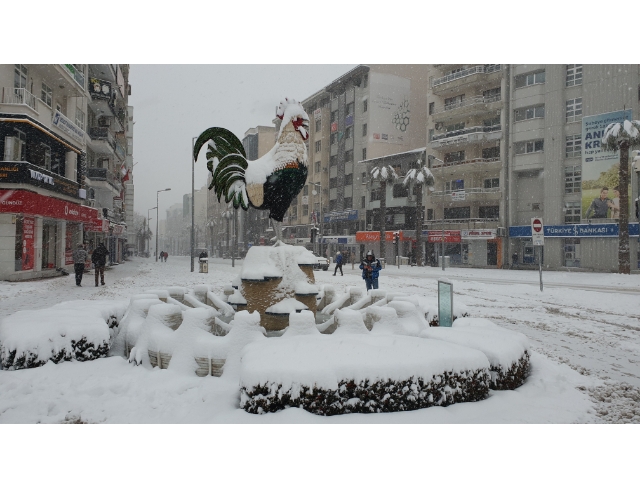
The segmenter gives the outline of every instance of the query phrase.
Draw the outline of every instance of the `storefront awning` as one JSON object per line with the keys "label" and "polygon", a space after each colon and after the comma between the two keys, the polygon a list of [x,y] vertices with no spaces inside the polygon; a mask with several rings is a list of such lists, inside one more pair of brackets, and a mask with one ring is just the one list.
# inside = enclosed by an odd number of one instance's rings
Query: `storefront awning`
{"label": "storefront awning", "polygon": [[97,209],[88,207],[51,197],[23,190],[0,190],[0,212],[5,213],[21,213],[27,215],[39,216],[83,223],[92,223],[100,217]]}

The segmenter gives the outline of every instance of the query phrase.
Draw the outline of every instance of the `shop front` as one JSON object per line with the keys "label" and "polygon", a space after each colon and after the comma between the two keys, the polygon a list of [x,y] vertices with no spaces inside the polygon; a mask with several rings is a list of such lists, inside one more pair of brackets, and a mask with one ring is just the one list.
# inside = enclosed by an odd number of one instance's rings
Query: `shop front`
{"label": "shop front", "polygon": [[89,224],[98,218],[97,210],[64,200],[24,190],[0,190],[0,239],[6,243],[0,247],[0,280],[20,280],[51,276],[59,274],[58,269],[63,268],[70,272],[73,267],[73,250],[77,244],[83,241],[83,224]]}

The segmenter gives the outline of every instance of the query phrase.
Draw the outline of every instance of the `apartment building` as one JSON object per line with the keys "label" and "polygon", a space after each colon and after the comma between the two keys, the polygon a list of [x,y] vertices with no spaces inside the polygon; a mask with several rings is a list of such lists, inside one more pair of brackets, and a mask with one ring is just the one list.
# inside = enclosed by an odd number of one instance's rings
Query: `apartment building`
{"label": "apartment building", "polygon": [[[444,251],[455,265],[502,267],[509,265],[513,254],[517,252],[520,265],[533,265],[538,262],[531,239],[531,217],[542,217],[547,228],[542,258],[544,265],[549,269],[579,268],[607,271],[617,271],[617,223],[611,212],[604,219],[586,215],[590,203],[605,184],[603,173],[612,171],[616,155],[593,156],[594,141],[601,139],[601,131],[588,129],[598,123],[638,117],[639,65],[434,65],[427,97],[429,115],[427,125],[430,166],[436,180],[436,191],[425,196],[426,255],[433,260],[440,254],[444,237]],[[631,236],[638,236],[637,220],[631,211]],[[632,238],[632,267],[637,254],[637,238]],[[636,175],[633,188],[638,188]]]}
{"label": "apartment building", "polygon": [[309,156],[309,183],[290,207],[288,225],[284,235],[291,240],[311,237],[311,229],[319,225],[319,234],[322,247],[320,251],[333,253],[337,249],[356,251],[355,232],[366,230],[368,194],[366,167],[360,165],[362,161],[426,146],[426,97],[429,68],[425,65],[372,65],[358,66],[301,102],[310,117],[311,124],[308,144]]}
{"label": "apartment building", "polygon": [[[86,242],[91,250],[98,240],[106,240],[115,235],[114,259],[120,261],[125,247],[117,244],[117,235],[124,234],[124,224],[117,226],[123,219],[112,222],[103,207],[112,210],[114,203],[113,198],[105,198],[104,206],[95,204],[96,193],[100,193],[90,170],[93,166],[91,128],[93,124],[92,114],[96,111],[95,83],[91,83],[95,67],[77,64],[43,65],[0,65],[0,154],[3,158],[0,164],[0,279],[18,280],[57,275],[59,268],[72,269],[72,252],[77,243]],[[120,165],[117,170],[102,174],[104,180],[109,176],[121,186]],[[123,74],[119,91],[121,95],[129,89]],[[117,196],[123,199],[124,195],[120,187]],[[100,84],[102,94],[106,84]]]}

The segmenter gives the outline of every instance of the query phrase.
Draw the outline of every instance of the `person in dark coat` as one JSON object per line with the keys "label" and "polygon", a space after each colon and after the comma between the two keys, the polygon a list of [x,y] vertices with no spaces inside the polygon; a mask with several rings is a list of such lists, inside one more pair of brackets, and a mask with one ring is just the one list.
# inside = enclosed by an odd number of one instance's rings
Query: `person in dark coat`
{"label": "person in dark coat", "polygon": [[74,268],[75,274],[76,285],[81,287],[81,283],[84,271],[85,263],[87,257],[87,253],[82,243],[79,243],[76,250],[73,253]]}
{"label": "person in dark coat", "polygon": [[336,261],[335,259],[336,264],[334,272],[334,276],[336,276],[338,268],[340,270],[341,274],[342,275],[343,275],[342,264],[343,260],[343,256],[339,250],[336,255]]}
{"label": "person in dark coat", "polygon": [[207,259],[208,258],[208,254],[206,250],[203,250],[199,255],[199,260],[203,259]]}
{"label": "person in dark coat", "polygon": [[105,285],[104,278],[104,271],[106,263],[106,259],[109,254],[109,252],[104,245],[105,244],[101,242],[95,250],[93,251],[91,259],[94,265],[95,275],[95,285],[97,288],[98,284],[99,276],[100,276],[101,285]]}
{"label": "person in dark coat", "polygon": [[362,277],[365,281],[367,289],[367,291],[371,289],[378,289],[378,278],[380,270],[382,267],[380,261],[376,258],[372,251],[368,251],[364,260],[359,267],[362,271]]}

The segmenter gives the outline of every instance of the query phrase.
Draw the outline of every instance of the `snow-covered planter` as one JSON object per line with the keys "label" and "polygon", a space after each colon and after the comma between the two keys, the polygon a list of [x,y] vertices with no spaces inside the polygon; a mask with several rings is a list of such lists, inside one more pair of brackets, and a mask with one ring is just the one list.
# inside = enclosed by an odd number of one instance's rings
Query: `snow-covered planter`
{"label": "snow-covered planter", "polygon": [[[343,333],[338,336],[314,335],[301,335],[249,344],[243,349],[240,375],[241,393],[240,406],[247,412],[260,414],[297,406],[318,415],[332,415],[356,412],[367,413],[406,411],[435,406],[444,406],[456,403],[482,400],[488,395],[490,380],[489,363],[485,355],[476,350],[448,343],[411,337]],[[356,311],[344,310],[337,315],[351,318]]]}

